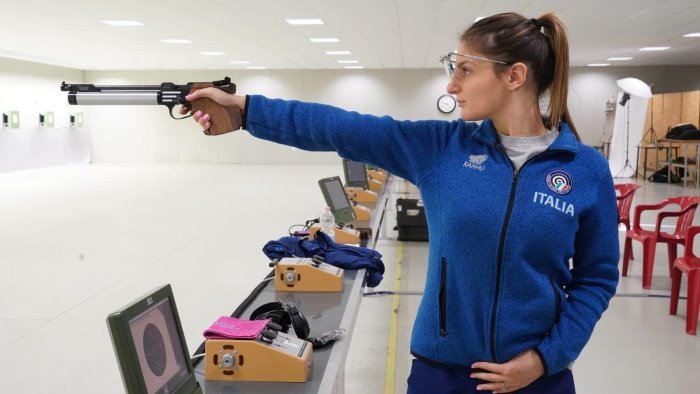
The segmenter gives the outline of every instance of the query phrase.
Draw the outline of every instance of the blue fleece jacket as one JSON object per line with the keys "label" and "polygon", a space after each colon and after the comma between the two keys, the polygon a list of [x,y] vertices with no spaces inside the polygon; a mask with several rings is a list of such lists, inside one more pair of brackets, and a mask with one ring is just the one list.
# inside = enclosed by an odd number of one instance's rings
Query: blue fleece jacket
{"label": "blue fleece jacket", "polygon": [[531,158],[516,172],[499,142],[492,121],[486,120],[480,124],[461,121],[397,121],[389,117],[363,115],[324,105],[270,99],[260,96],[248,96],[243,126],[256,137],[311,151],[336,151],[341,157],[378,166],[418,185],[424,203],[430,235],[428,268],[424,293],[413,329],[411,351],[416,357],[446,366],[467,368],[476,361],[506,362],[525,350],[535,349],[544,363],[546,375],[559,372],[576,359],[591,336],[592,330],[614,294],[618,279],[619,252],[615,193],[607,162],[597,151],[578,142],[566,123],[560,126],[558,137],[547,150]]}

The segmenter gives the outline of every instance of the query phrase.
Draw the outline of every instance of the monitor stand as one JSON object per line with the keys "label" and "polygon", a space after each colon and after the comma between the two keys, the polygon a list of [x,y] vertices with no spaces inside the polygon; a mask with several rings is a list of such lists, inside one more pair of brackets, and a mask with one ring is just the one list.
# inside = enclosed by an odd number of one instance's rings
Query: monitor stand
{"label": "monitor stand", "polygon": [[377,193],[373,191],[358,187],[345,187],[345,191],[349,199],[361,203],[376,203],[378,199]]}
{"label": "monitor stand", "polygon": [[[337,225],[334,230],[335,230],[335,242],[342,244],[360,244],[360,232],[351,228],[343,226],[341,229]],[[320,230],[321,228],[320,224],[315,224],[310,227],[309,239],[315,239],[316,232]]]}

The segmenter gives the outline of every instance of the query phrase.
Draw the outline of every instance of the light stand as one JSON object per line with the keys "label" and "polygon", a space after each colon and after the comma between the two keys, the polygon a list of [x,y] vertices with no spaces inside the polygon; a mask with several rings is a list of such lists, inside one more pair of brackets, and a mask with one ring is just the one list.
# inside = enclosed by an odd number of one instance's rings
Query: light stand
{"label": "light stand", "polygon": [[[654,115],[653,98],[653,94],[651,97],[651,121],[649,129],[647,129],[642,138],[640,142],[640,146],[645,145],[644,142],[648,133],[650,137],[649,142],[649,146],[653,145],[659,147],[658,137],[657,136],[654,127]],[[653,82],[650,86],[650,88],[653,87]]]}
{"label": "light stand", "polygon": [[623,174],[626,168],[629,168],[634,171],[635,178],[638,172],[633,168],[629,159],[629,117],[630,109],[628,103],[631,96],[628,92],[623,92],[623,95],[619,103],[621,106],[626,107],[627,111],[626,129],[625,160],[624,167],[614,176],[617,177]]}

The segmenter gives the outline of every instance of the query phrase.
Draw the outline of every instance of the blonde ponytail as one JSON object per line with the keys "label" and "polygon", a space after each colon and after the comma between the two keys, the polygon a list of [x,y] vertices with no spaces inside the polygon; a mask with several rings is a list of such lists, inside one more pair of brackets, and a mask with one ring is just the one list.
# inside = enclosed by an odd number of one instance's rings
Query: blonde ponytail
{"label": "blonde ponytail", "polygon": [[554,62],[552,83],[549,88],[550,92],[550,104],[547,112],[547,116],[551,124],[546,127],[554,127],[558,128],[560,122],[565,122],[576,135],[577,139],[579,138],[577,134],[568,110],[568,87],[569,65],[569,49],[566,28],[558,16],[553,13],[547,13],[538,18],[543,28],[543,33],[548,40],[553,52],[553,58]]}

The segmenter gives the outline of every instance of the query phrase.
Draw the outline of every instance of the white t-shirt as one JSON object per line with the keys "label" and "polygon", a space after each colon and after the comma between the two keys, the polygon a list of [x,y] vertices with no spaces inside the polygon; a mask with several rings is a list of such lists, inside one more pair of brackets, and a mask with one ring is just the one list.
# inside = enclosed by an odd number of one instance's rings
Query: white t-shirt
{"label": "white t-shirt", "polygon": [[504,147],[507,155],[511,160],[516,170],[519,170],[522,165],[531,157],[544,151],[552,144],[557,137],[559,133],[557,129],[551,129],[545,134],[532,137],[513,137],[499,133],[497,133],[500,141]]}

